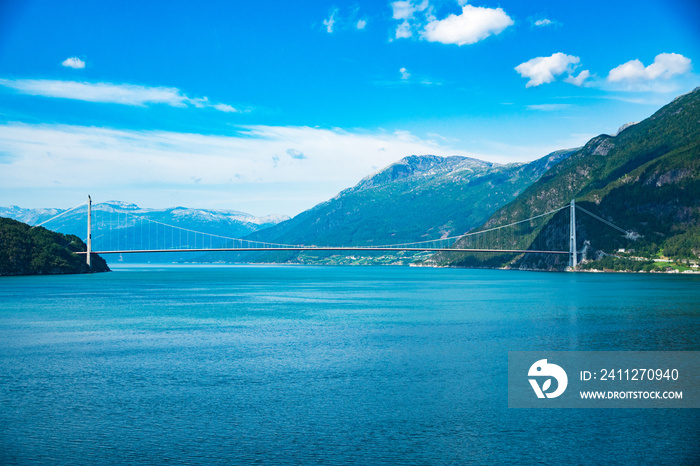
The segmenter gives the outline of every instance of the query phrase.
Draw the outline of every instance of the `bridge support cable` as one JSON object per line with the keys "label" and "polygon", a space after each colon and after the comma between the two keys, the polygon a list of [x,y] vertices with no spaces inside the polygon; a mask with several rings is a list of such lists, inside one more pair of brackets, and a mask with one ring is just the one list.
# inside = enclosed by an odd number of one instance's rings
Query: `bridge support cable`
{"label": "bridge support cable", "polygon": [[[522,220],[482,230],[469,232],[464,234],[437,239],[413,242],[380,245],[368,247],[385,248],[418,247],[421,245],[435,244],[437,242],[442,242],[448,244],[453,244],[462,239],[466,239],[472,237],[476,237],[474,242],[478,245],[485,246],[494,241],[494,236],[491,236],[491,241],[488,240],[486,234],[503,231],[504,229],[522,225],[529,222],[554,214],[564,209],[569,208],[569,204],[547,212]],[[495,241],[505,242],[502,237],[495,236]],[[513,238],[515,237],[514,230],[510,230]]]}
{"label": "bridge support cable", "polygon": [[42,226],[47,223],[66,214],[83,206],[87,204],[87,201],[62,212],[38,224],[31,227],[32,228],[36,228]]}
{"label": "bridge support cable", "polygon": [[[375,252],[379,251],[392,252],[459,252],[522,253],[541,253],[564,254],[568,251],[545,250],[548,240],[535,237],[538,241],[529,245],[529,249],[520,248],[518,238],[534,234],[538,229],[536,220],[552,215],[568,207],[568,205],[522,220],[460,235],[407,243],[386,244],[373,246],[315,246],[266,242],[245,239],[203,232],[151,219],[137,213],[121,212],[110,207],[100,208],[98,203],[96,210],[101,220],[95,222],[100,231],[96,238],[98,243],[93,245],[92,252],[102,254],[183,251],[196,252],[231,251],[241,252],[253,251],[352,251]],[[455,247],[455,243],[461,240],[460,247]]]}
{"label": "bridge support cable", "polygon": [[633,233],[630,231],[625,230],[597,215],[596,215],[589,211],[577,205],[576,208],[577,208],[583,212],[605,224],[623,233],[627,236],[631,235]]}
{"label": "bridge support cable", "polygon": [[192,229],[169,224],[131,213],[115,211],[108,212],[98,209],[102,222],[95,222],[100,228],[100,247],[94,249],[109,250],[133,251],[138,250],[202,250],[220,248],[230,243],[232,247],[241,246],[246,246],[250,248],[282,248],[300,246],[288,244],[261,242],[197,231]]}

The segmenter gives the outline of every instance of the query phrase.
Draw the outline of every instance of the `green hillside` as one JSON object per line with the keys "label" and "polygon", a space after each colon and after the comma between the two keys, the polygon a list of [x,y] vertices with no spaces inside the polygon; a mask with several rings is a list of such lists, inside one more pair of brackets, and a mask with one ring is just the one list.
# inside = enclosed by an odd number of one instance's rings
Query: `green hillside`
{"label": "green hillside", "polygon": [[33,228],[26,224],[11,219],[0,217],[0,275],[28,275],[84,273],[110,271],[107,265],[102,258],[96,255],[92,255],[92,269],[86,265],[85,256],[73,254],[79,251],[86,251],[86,246],[77,236],[60,234],[47,230],[42,227]]}
{"label": "green hillside", "polygon": [[[247,239],[277,243],[315,245],[319,246],[392,244],[437,239],[461,234],[480,224],[499,208],[512,200],[550,168],[574,151],[559,151],[528,164],[498,165],[466,157],[410,156],[363,180],[354,187],[342,192],[334,198],[273,227],[253,233]],[[285,262],[289,261],[339,263],[393,262],[397,257],[376,253],[348,259],[340,255],[329,259],[333,254],[277,252],[273,253],[239,255],[208,255],[207,260],[234,260],[252,262]],[[401,255],[402,263],[410,263],[414,255]]]}
{"label": "green hillside", "polygon": [[[697,260],[700,253],[700,88],[676,99],[642,122],[628,127],[615,136],[601,135],[589,141],[584,147],[550,170],[508,205],[498,210],[480,229],[506,224],[513,220],[528,218],[564,205],[575,199],[578,205],[626,229],[641,235],[638,239],[631,239],[581,213],[577,213],[577,250],[585,249],[587,259],[605,259],[600,263],[583,264],[581,268],[606,268],[629,269],[629,261],[642,256],[651,259],[665,256],[678,261]],[[503,255],[486,257],[469,254],[448,253],[435,256],[434,260],[440,265],[463,266],[506,266],[519,268],[564,269],[568,258],[528,254],[524,256]],[[534,249],[534,245],[547,243],[549,247],[568,249],[568,210],[562,210],[543,225],[533,229],[530,235],[519,240],[512,240],[508,245],[522,249]],[[462,247],[465,242],[460,240],[454,247]]]}

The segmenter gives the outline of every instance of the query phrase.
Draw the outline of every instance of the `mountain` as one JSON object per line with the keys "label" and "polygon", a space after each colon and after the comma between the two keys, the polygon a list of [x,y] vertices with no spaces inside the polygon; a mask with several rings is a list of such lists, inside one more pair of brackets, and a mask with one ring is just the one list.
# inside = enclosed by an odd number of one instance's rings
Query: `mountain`
{"label": "mountain", "polygon": [[[615,136],[601,135],[592,139],[583,147],[551,169],[509,204],[501,208],[476,230],[486,229],[543,213],[567,204],[573,199],[583,208],[635,234],[627,237],[582,213],[577,214],[577,250],[585,249],[588,259],[607,257],[602,264],[610,265],[617,261],[619,266],[603,268],[639,268],[640,257],[649,259],[667,257],[676,260],[697,261],[700,250],[700,87],[691,92],[677,98],[644,121],[625,127]],[[505,266],[509,267],[562,270],[568,258],[530,254],[523,256],[501,255],[486,257],[469,254],[448,253],[436,255],[433,259],[437,264],[455,266]],[[525,249],[548,242],[550,246],[568,250],[568,210],[564,209],[519,241],[511,240],[509,246]],[[468,241],[460,240],[453,247],[463,247]],[[585,268],[600,267],[593,262],[581,266]],[[647,260],[645,267],[650,271],[655,265]]]}
{"label": "mountain", "polygon": [[[555,152],[531,163],[500,165],[467,157],[442,157],[431,155],[409,156],[362,180],[355,186],[343,191],[333,198],[273,227],[258,231],[245,238],[250,240],[276,243],[326,246],[347,245],[378,245],[439,239],[460,234],[480,224],[500,207],[508,203],[549,169],[571,154],[574,149]],[[322,261],[328,263],[330,254],[312,253],[275,252],[238,255],[210,254],[204,260],[245,261],[255,262]],[[348,259],[337,255],[330,263],[362,261],[356,257]],[[374,253],[365,256],[381,256],[393,263],[396,258]],[[404,263],[413,256],[405,255]]]}
{"label": "mountain", "polygon": [[10,218],[31,225],[36,225],[57,215],[64,210],[54,208],[38,209],[25,209],[15,206],[10,207],[0,207],[0,217]]}
{"label": "mountain", "polygon": [[[209,210],[178,207],[163,209],[155,209],[141,208],[137,205],[115,201],[92,204],[93,220],[93,250],[115,249],[115,245],[126,243],[126,239],[141,235],[144,225],[138,223],[143,219],[154,225],[158,222],[190,230],[204,232],[227,237],[243,237],[257,230],[269,227],[289,218],[285,216],[276,216],[256,217],[245,213],[232,210]],[[0,207],[0,216],[9,217],[35,226],[63,212],[66,214],[46,223],[45,227],[57,232],[75,235],[82,238],[86,238],[87,224],[87,205],[69,212],[58,209],[23,209],[12,205],[12,207]],[[184,260],[192,256],[181,257],[158,255],[131,255],[123,258],[133,261],[163,261]],[[108,237],[100,232],[107,227],[116,230],[119,234]],[[144,239],[140,244],[147,244]]]}
{"label": "mountain", "polygon": [[75,235],[64,235],[47,230],[42,227],[34,228],[27,224],[12,219],[0,217],[0,275],[23,275],[84,273],[109,271],[107,264],[102,258],[96,255],[92,255],[92,269],[88,266],[84,256],[78,256],[73,252],[86,251],[86,245]]}

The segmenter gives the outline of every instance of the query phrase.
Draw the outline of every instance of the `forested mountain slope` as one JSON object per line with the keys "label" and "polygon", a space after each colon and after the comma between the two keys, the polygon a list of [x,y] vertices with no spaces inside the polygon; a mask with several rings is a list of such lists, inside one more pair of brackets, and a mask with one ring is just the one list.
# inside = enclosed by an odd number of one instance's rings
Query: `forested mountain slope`
{"label": "forested mountain slope", "polygon": [[[635,241],[583,214],[577,215],[577,249],[586,249],[588,259],[600,258],[604,253],[611,254],[621,249],[634,250],[634,255],[651,258],[663,255],[675,259],[697,259],[700,252],[700,88],[676,99],[642,122],[627,127],[616,136],[602,135],[592,139],[582,148],[551,169],[512,202],[497,211],[479,229],[502,225],[514,220],[531,217],[564,205],[575,199],[580,206],[640,236]],[[448,253],[434,256],[435,262],[442,265],[465,266],[503,266],[545,269],[564,269],[567,257],[528,255],[521,257],[502,255],[486,257],[469,254]],[[568,247],[568,210],[562,210],[543,226],[538,227],[528,236],[510,242],[510,246],[527,249],[536,244],[548,243],[553,248]],[[453,246],[462,247],[462,241]]]}

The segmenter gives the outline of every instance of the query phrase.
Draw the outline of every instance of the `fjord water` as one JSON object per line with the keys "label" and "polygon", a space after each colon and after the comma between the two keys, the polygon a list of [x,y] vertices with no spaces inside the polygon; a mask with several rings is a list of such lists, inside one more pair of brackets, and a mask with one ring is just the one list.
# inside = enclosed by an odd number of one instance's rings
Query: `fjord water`
{"label": "fjord water", "polygon": [[179,266],[123,268],[108,274],[1,278],[0,283],[0,464],[263,463],[324,464],[585,463],[694,463],[699,457],[700,414],[694,409],[517,410],[507,408],[507,352],[526,350],[700,350],[700,276],[560,273],[385,267]]}

